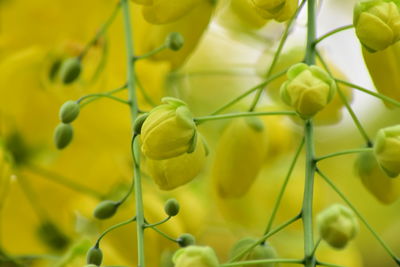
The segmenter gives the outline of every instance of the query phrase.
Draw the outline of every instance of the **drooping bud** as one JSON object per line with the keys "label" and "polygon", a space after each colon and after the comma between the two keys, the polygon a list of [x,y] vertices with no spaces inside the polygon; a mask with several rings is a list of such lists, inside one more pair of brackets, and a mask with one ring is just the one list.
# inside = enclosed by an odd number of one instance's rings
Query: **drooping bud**
{"label": "drooping bud", "polygon": [[392,179],[381,169],[373,152],[364,152],[360,153],[355,163],[355,169],[357,174],[360,178],[362,183],[371,194],[378,200],[384,204],[390,204],[397,200],[400,196],[400,179]]}
{"label": "drooping bud", "polygon": [[102,262],[103,256],[101,249],[97,246],[94,246],[88,251],[87,256],[87,264],[92,264],[96,266],[100,266]]}
{"label": "drooping bud", "polygon": [[332,99],[336,91],[336,84],[330,75],[321,68],[315,65],[309,66],[303,63],[299,63],[292,66],[287,73],[288,80],[282,85],[280,91],[282,100],[288,105],[293,107],[302,119],[308,119],[314,116],[326,106]]}
{"label": "drooping bud", "polygon": [[65,84],[69,84],[75,81],[79,76],[82,68],[80,59],[76,57],[72,58],[69,58],[63,61],[59,71],[61,81]]}
{"label": "drooping bud", "polygon": [[70,123],[74,121],[78,116],[80,111],[80,107],[78,103],[75,101],[70,100],[66,102],[61,106],[59,114],[60,120],[64,123]]}
{"label": "drooping bud", "polygon": [[175,199],[169,199],[165,204],[164,209],[167,215],[170,216],[175,216],[179,213],[180,207],[178,201]]}
{"label": "drooping bud", "polygon": [[254,7],[261,17],[265,19],[274,19],[280,22],[286,21],[290,19],[294,14],[297,8],[298,0],[251,0]]}
{"label": "drooping bud", "polygon": [[354,238],[357,232],[359,227],[358,222],[353,211],[346,207],[340,204],[335,204],[319,213],[317,217],[317,223],[321,238],[327,242],[331,246],[335,248],[340,249],[344,248],[350,240]]}
{"label": "drooping bud", "polygon": [[175,98],[169,97],[162,100],[163,104],[151,110],[148,117],[143,124],[141,136],[142,140],[142,151],[144,155],[151,159],[157,160],[161,160],[176,157],[185,153],[188,151],[192,144],[194,135],[197,130],[192,115],[184,102]]}
{"label": "drooping bud", "polygon": [[193,235],[186,233],[185,233],[178,237],[177,241],[178,241],[179,246],[184,247],[190,246],[195,244],[196,242],[195,237]]}
{"label": "drooping bud", "polygon": [[[252,260],[273,259],[277,257],[275,249],[268,244],[262,244],[255,247],[239,260],[244,261]],[[232,258],[239,254],[254,244],[258,240],[251,238],[245,238],[238,241],[231,249],[229,258]],[[246,265],[246,266],[257,267],[274,267],[278,265],[275,263],[260,263],[258,264]],[[237,267],[245,267],[244,265]]]}
{"label": "drooping bud", "polygon": [[49,247],[55,250],[61,250],[65,249],[68,245],[69,244],[69,240],[67,236],[63,233],[61,231],[54,223],[47,221],[42,223],[38,229],[38,234],[40,239]]}
{"label": "drooping bud", "polygon": [[264,162],[267,150],[266,140],[267,140],[266,132],[260,119],[255,117],[239,118],[232,120],[224,131],[218,142],[214,161],[212,169],[212,178],[216,184],[218,193],[223,197],[240,197],[247,192],[255,180]]}
{"label": "drooping bud", "polygon": [[379,131],[376,138],[374,148],[374,152],[378,162],[382,169],[390,177],[397,177],[400,172],[400,125],[384,128]]}
{"label": "drooping bud", "polygon": [[395,43],[400,40],[400,2],[393,0],[369,0],[365,1],[361,1],[357,3],[354,9],[354,14],[353,21],[357,36],[363,46],[371,52],[380,51]]}
{"label": "drooping bud", "polygon": [[173,32],[168,35],[166,39],[166,44],[168,48],[174,51],[177,51],[181,49],[184,44],[184,40],[183,36],[179,33],[177,32]]}
{"label": "drooping bud", "polygon": [[120,202],[113,201],[109,200],[105,200],[105,201],[100,202],[95,209],[93,214],[95,218],[100,219],[107,219],[111,217],[115,214],[118,209],[120,205]]}
{"label": "drooping bud", "polygon": [[179,249],[173,256],[173,262],[175,263],[175,267],[218,267],[219,265],[218,259],[214,251],[211,247],[193,246],[187,246],[189,247]]}
{"label": "drooping bud", "polygon": [[61,123],[55,128],[54,137],[54,142],[56,146],[58,149],[62,149],[68,146],[72,140],[73,138],[73,127],[69,124]]}

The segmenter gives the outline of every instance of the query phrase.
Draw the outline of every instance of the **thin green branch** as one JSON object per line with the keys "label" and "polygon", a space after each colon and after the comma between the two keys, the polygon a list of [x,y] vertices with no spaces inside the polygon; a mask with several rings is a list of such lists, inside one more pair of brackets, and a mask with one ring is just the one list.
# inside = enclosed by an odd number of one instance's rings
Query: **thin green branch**
{"label": "thin green branch", "polygon": [[[306,0],[303,0],[299,6],[294,14],[287,23],[287,24],[283,33],[279,44],[277,49],[275,53],[271,64],[267,72],[266,78],[267,77],[268,79],[271,75],[276,65],[281,54],[283,48],[286,42],[290,32],[290,30],[292,26],[299,14],[306,2]],[[263,90],[263,87],[262,87],[258,89],[253,101],[250,106],[249,110],[250,112],[254,110],[255,109],[260,98]]]}
{"label": "thin green branch", "polygon": [[194,120],[196,124],[200,124],[206,121],[217,120],[234,118],[241,117],[258,116],[279,115],[284,115],[295,116],[296,114],[295,112],[291,111],[272,111],[270,112],[245,112],[231,113],[227,114],[215,115],[199,117],[194,118]]}
{"label": "thin green branch", "polygon": [[348,25],[337,28],[323,35],[314,41],[314,46],[315,46],[323,40],[333,35],[342,31],[344,31],[352,28],[355,27],[351,24],[352,25]]}
{"label": "thin green branch", "polygon": [[[341,100],[345,106],[350,115],[358,130],[364,139],[367,144],[368,148],[372,146],[372,142],[355,113],[348,102],[345,95],[344,94],[340,88],[341,87],[337,87],[337,91]],[[331,76],[333,74],[332,73],[326,62],[322,57],[318,51],[316,51],[316,54],[322,64],[326,70]]]}
{"label": "thin green branch", "polygon": [[178,240],[175,239],[171,237],[157,228],[158,227],[151,227],[151,229],[152,229],[168,240],[172,241],[170,242],[178,243]]}
{"label": "thin green branch", "polygon": [[[115,96],[103,93],[92,93],[94,94],[89,94],[84,96],[78,100],[80,102],[88,98],[93,98],[97,99],[102,98],[108,98],[124,104],[129,105],[130,105],[130,102],[120,98],[116,97]],[[81,106],[82,107],[86,105],[91,102],[93,102],[89,101],[82,103]]]}
{"label": "thin green branch", "polygon": [[172,218],[172,216],[168,216],[168,217],[164,219],[159,222],[151,224],[146,223],[144,226],[146,228],[152,228],[162,224],[168,221]]}
{"label": "thin green branch", "polygon": [[264,235],[268,233],[271,230],[275,217],[280,206],[280,204],[286,189],[291,176],[299,156],[301,152],[305,141],[303,137],[302,140],[296,151],[292,161],[290,165],[284,181],[277,198],[272,212],[266,228],[264,232]]}
{"label": "thin green branch", "polygon": [[[86,105],[100,98],[104,97],[104,95],[111,95],[121,91],[127,89],[127,85],[126,84],[122,86],[113,90],[107,92],[101,93],[100,94],[102,95],[98,96],[95,94],[89,94],[82,97],[77,100],[77,104],[78,103],[81,103],[81,107],[81,108]],[[89,99],[83,103],[82,104],[81,102],[86,99]]]}
{"label": "thin green branch", "polygon": [[367,151],[371,151],[374,149],[372,148],[368,147],[366,148],[362,148],[346,150],[333,153],[322,156],[315,159],[315,161],[320,161],[326,159],[343,155],[358,153],[367,152]]}
{"label": "thin green branch", "polygon": [[231,263],[227,263],[219,265],[221,267],[241,266],[252,265],[261,264],[259,265],[270,263],[279,263],[298,264],[302,264],[303,262],[303,260],[295,259],[264,259],[260,260],[255,260],[243,261]]}
{"label": "thin green branch", "polygon": [[363,223],[385,250],[395,262],[399,265],[400,265],[400,260],[394,253],[390,248],[377,233],[363,216],[347,198],[341,191],[333,182],[332,180],[328,178],[325,174],[318,169],[317,168],[317,172],[325,181],[346,203]]}
{"label": "thin green branch", "polygon": [[400,102],[397,101],[389,97],[382,94],[371,91],[365,88],[349,82],[335,78],[336,82],[346,85],[363,92],[368,94],[385,101],[390,103],[397,107],[400,107]]}
{"label": "thin green branch", "polygon": [[110,227],[103,232],[98,238],[95,246],[99,247],[99,245],[101,241],[104,237],[106,235],[110,232],[116,229],[131,223],[135,221],[136,221],[136,217],[134,217],[128,220],[117,224]]}
{"label": "thin green branch", "polygon": [[147,93],[142,84],[135,70],[135,78],[137,86],[142,94],[147,103],[153,107],[157,106],[156,105],[155,103]]}
{"label": "thin green branch", "polygon": [[149,52],[139,56],[134,56],[132,57],[132,61],[138,61],[136,60],[146,59],[168,48],[168,45],[166,44],[164,44],[159,47]]}
{"label": "thin green branch", "polygon": [[227,263],[231,263],[236,261],[240,259],[254,248],[259,245],[263,243],[270,237],[284,229],[302,217],[301,213],[283,223],[268,233],[266,234],[257,241],[230,259],[229,259]]}
{"label": "thin green branch", "polygon": [[346,266],[334,264],[324,262],[318,261],[317,260],[317,265],[321,266],[332,267],[346,267]]}

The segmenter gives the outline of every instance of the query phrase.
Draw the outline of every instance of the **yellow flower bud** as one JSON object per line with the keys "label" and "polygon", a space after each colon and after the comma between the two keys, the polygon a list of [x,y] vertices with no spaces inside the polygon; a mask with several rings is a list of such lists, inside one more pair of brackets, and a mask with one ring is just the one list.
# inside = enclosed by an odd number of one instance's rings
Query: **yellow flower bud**
{"label": "yellow flower bud", "polygon": [[211,247],[193,246],[187,246],[189,247],[179,249],[173,256],[173,261],[176,267],[218,267],[219,265],[218,259],[214,251]]}
{"label": "yellow flower bud", "polygon": [[189,151],[195,138],[195,135],[197,130],[192,115],[184,102],[178,99],[168,97],[161,101],[165,104],[160,105],[152,110],[144,122],[141,129],[142,149],[143,154],[151,159],[158,160],[166,159],[176,157]]}
{"label": "yellow flower bud", "polygon": [[252,4],[261,17],[265,19],[274,19],[280,22],[288,21],[294,14],[297,8],[298,0],[252,0]]}
{"label": "yellow flower bud", "polygon": [[399,175],[400,171],[400,125],[395,125],[397,126],[388,127],[380,130],[378,133],[375,141],[374,150],[377,160],[383,171],[390,177],[395,177]]}
{"label": "yellow flower bud", "polygon": [[357,3],[354,9],[354,24],[357,36],[363,46],[372,52],[379,51],[384,49],[400,40],[400,7],[397,1],[385,0],[370,0]]}
{"label": "yellow flower bud", "polygon": [[144,169],[153,179],[160,189],[165,190],[172,190],[191,181],[200,173],[204,166],[206,158],[205,148],[200,136],[197,139],[195,149],[193,153],[185,153],[179,156],[163,160],[158,160],[146,159],[144,162]]}
{"label": "yellow flower bud", "polygon": [[221,136],[216,149],[215,157],[212,169],[212,177],[216,184],[218,192],[222,197],[239,197],[245,194],[249,189],[255,180],[263,164],[266,155],[267,147],[267,136],[261,119],[253,117],[234,119],[226,128]]}
{"label": "yellow flower bud", "polygon": [[378,200],[384,204],[391,204],[399,198],[400,194],[400,179],[393,179],[387,176],[385,172],[380,168],[375,156],[372,152],[364,152],[359,155],[355,163],[356,172],[360,178],[362,183],[371,194]]}
{"label": "yellow flower bud", "polygon": [[[257,246],[244,256],[245,257],[240,258],[240,261],[256,260],[269,259],[273,259],[277,257],[275,249],[268,244],[263,244]],[[238,241],[233,247],[230,252],[229,258],[232,258],[240,253],[256,242],[257,240],[253,238],[245,238]],[[275,263],[259,263],[261,264],[244,265],[240,265],[237,267],[243,267],[247,266],[256,267],[274,267],[278,265]]]}
{"label": "yellow flower bud", "polygon": [[342,205],[338,204],[334,204],[317,215],[317,223],[320,235],[328,244],[335,248],[340,249],[344,248],[350,240],[354,238],[357,232],[359,227],[358,222],[353,211],[346,207]]}
{"label": "yellow flower bud", "polygon": [[336,84],[329,74],[319,67],[314,65],[313,66],[309,66],[303,63],[298,63],[290,68],[287,73],[288,80],[281,86],[281,97],[284,102],[295,109],[296,112],[304,119],[308,119],[314,116],[326,106],[332,99],[336,91]]}
{"label": "yellow flower bud", "polygon": [[[399,42],[391,46],[390,46],[384,50],[373,53],[367,51],[367,49],[362,49],[364,60],[368,69],[370,75],[373,81],[376,88],[380,93],[392,98],[400,102],[400,42]],[[386,106],[391,107],[392,105],[384,101]]]}

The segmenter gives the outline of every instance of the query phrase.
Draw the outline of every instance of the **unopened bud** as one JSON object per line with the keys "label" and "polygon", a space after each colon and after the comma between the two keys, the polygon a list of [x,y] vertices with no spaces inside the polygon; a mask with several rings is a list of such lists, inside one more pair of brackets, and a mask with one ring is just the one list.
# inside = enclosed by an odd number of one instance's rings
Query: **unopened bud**
{"label": "unopened bud", "polygon": [[63,233],[61,231],[56,225],[51,222],[43,222],[38,229],[38,234],[41,240],[49,247],[56,250],[61,250],[65,249],[68,245],[69,244],[69,240],[67,236]]}
{"label": "unopened bud", "polygon": [[170,50],[177,51],[181,49],[184,44],[184,40],[183,36],[179,33],[177,32],[173,32],[168,35],[166,39],[166,44]]}
{"label": "unopened bud", "polygon": [[[277,253],[276,253],[275,249],[268,244],[260,244],[255,247],[238,260],[248,261],[249,260],[273,259],[277,257]],[[254,244],[257,240],[253,238],[243,238],[236,243],[231,249],[229,258],[232,258],[244,251]],[[257,264],[252,264],[251,267],[273,267],[277,265],[274,263],[261,263]],[[244,265],[238,267],[245,267]]]}
{"label": "unopened bud", "polygon": [[400,124],[395,126],[389,127],[381,129],[378,133],[375,141],[374,150],[375,155],[379,164],[389,177],[397,177],[400,172]]}
{"label": "unopened bud", "polygon": [[80,111],[80,107],[78,103],[75,101],[70,100],[66,102],[61,106],[59,114],[60,120],[64,123],[70,123],[74,121],[78,116]]}
{"label": "unopened bud", "polygon": [[75,81],[79,76],[82,68],[80,59],[76,57],[72,58],[69,58],[63,61],[63,62],[60,68],[60,75],[61,81],[65,84],[69,84]]}
{"label": "unopened bud", "polygon": [[109,200],[105,200],[105,201],[100,202],[95,209],[93,214],[95,218],[100,219],[107,219],[113,216],[116,212],[117,211],[120,204],[119,202]]}
{"label": "unopened bud", "polygon": [[167,215],[170,216],[175,216],[179,213],[180,207],[178,201],[175,199],[169,199],[166,203],[164,207],[164,209]]}
{"label": "unopened bud", "polygon": [[184,233],[177,239],[179,246],[184,247],[191,246],[189,245],[194,245],[196,241],[194,236],[190,234],[186,233]]}
{"label": "unopened bud", "polygon": [[102,252],[98,246],[94,246],[88,251],[87,256],[87,264],[92,264],[96,266],[100,266],[102,262],[103,256]]}
{"label": "unopened bud", "polygon": [[56,127],[54,135],[54,142],[56,146],[58,149],[62,149],[68,146],[72,140],[73,138],[73,127],[69,124],[61,123]]}
{"label": "unopened bud", "polygon": [[211,247],[191,246],[184,248],[180,249],[174,254],[173,259],[174,264],[175,262],[175,267],[218,267],[219,265],[218,259],[214,251]]}

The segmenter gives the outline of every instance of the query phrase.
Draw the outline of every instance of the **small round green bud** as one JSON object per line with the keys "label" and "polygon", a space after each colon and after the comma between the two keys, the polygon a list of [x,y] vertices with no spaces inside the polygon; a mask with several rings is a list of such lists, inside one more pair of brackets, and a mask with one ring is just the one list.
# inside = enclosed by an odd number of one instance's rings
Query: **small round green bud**
{"label": "small round green bud", "polygon": [[144,113],[146,114],[142,114],[138,116],[134,122],[133,129],[134,129],[134,133],[136,134],[140,134],[141,132],[142,126],[147,117],[148,117],[149,113]]}
{"label": "small round green bud", "polygon": [[188,233],[184,233],[177,239],[179,246],[184,247],[191,246],[189,245],[194,245],[196,241],[194,236]]}
{"label": "small round green bud", "polygon": [[105,201],[100,202],[95,209],[93,214],[95,218],[100,219],[107,219],[113,216],[116,212],[117,211],[120,204],[119,202],[109,200],[105,200]]}
{"label": "small round green bud", "polygon": [[73,127],[69,124],[61,123],[56,127],[54,135],[54,142],[56,146],[58,149],[62,149],[68,146],[72,140],[73,138]]}
{"label": "small round green bud", "polygon": [[48,75],[50,81],[54,81],[57,76],[58,73],[61,66],[62,61],[58,59],[59,60],[55,60],[52,64],[49,70]]}
{"label": "small round green bud", "polygon": [[94,246],[88,251],[87,256],[87,264],[92,264],[96,266],[100,266],[102,262],[103,256],[102,252],[98,246]]}
{"label": "small round green bud", "polygon": [[68,245],[69,244],[69,240],[67,236],[63,233],[61,231],[56,225],[51,222],[46,222],[42,223],[39,227],[37,231],[37,233],[40,239],[49,247],[56,250],[61,250],[65,249]]}
{"label": "small round green bud", "polygon": [[[273,259],[277,257],[277,254],[274,248],[268,244],[262,244],[255,247],[249,252],[244,255],[240,260],[246,261],[250,260]],[[232,258],[248,248],[258,241],[256,239],[247,237],[240,240],[232,247],[229,258]],[[258,264],[250,265],[253,267],[274,267],[278,265],[275,263],[262,263]],[[246,267],[244,266],[237,266],[240,267]]]}
{"label": "small round green bud", "polygon": [[400,124],[395,126],[387,127],[380,130],[377,135],[375,140],[374,151],[376,158],[379,164],[382,169],[388,176],[393,178],[398,176],[400,173]]}
{"label": "small round green bud", "polygon": [[80,59],[76,57],[72,58],[69,58],[63,61],[63,62],[60,68],[60,77],[61,81],[65,84],[69,84],[75,81],[79,76],[82,68]]}
{"label": "small round green bud", "polygon": [[335,204],[324,210],[317,216],[317,223],[320,235],[328,244],[335,248],[340,249],[344,248],[350,240],[354,238],[357,232],[359,227],[358,222],[353,211],[347,207],[339,204]]}
{"label": "small round green bud", "polygon": [[66,102],[61,106],[59,114],[60,120],[64,123],[70,123],[74,121],[78,116],[80,111],[80,107],[78,103],[75,101],[70,100]]}
{"label": "small round green bud", "polygon": [[184,44],[184,39],[182,35],[180,33],[176,32],[173,32],[169,34],[166,39],[166,44],[170,50],[177,51],[181,49]]}
{"label": "small round green bud", "polygon": [[178,201],[175,199],[169,199],[165,204],[164,209],[167,215],[170,216],[176,216],[179,212],[180,207]]}
{"label": "small round green bud", "polygon": [[176,267],[216,267],[220,266],[218,259],[214,251],[211,247],[193,246],[188,247],[177,250],[173,257],[173,261]]}

